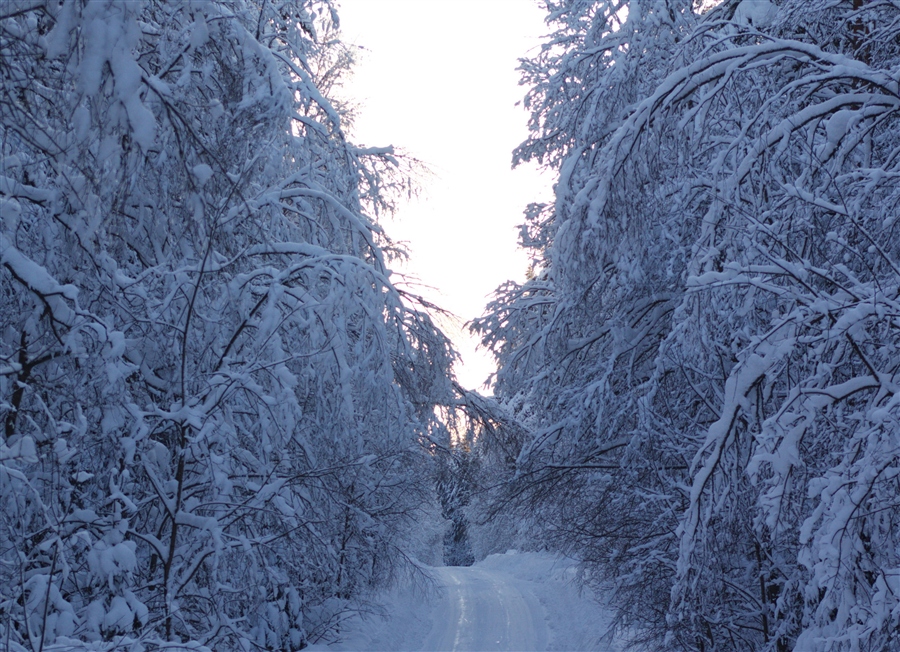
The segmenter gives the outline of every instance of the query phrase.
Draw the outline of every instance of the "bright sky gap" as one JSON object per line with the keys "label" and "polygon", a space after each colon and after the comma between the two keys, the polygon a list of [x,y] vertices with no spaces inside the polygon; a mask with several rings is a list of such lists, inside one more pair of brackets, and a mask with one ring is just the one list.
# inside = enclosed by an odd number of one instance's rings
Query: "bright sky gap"
{"label": "bright sky gap", "polygon": [[343,0],[339,7],[343,39],[360,48],[354,75],[341,94],[360,105],[351,136],[362,146],[392,145],[426,164],[434,174],[425,181],[421,196],[401,207],[395,220],[383,225],[393,239],[409,243],[410,261],[395,271],[419,278],[418,292],[460,318],[454,323],[441,323],[463,357],[457,373],[463,387],[478,390],[495,368],[489,353],[476,349],[476,341],[461,325],[480,314],[494,289],[508,279],[523,281],[528,265],[527,255],[517,247],[517,232],[526,204],[548,195],[549,179],[532,166],[511,170],[512,150],[526,138],[527,112],[518,104],[526,90],[518,84],[517,60],[535,51],[545,30],[542,9],[530,0],[384,0]]}

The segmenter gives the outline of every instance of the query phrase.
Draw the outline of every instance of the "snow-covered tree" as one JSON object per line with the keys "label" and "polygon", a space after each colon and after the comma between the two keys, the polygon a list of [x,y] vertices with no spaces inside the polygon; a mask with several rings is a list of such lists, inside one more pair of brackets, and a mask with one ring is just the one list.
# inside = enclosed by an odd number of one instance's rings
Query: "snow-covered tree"
{"label": "snow-covered tree", "polygon": [[383,252],[390,244],[373,218],[391,205],[385,189],[402,182],[391,149],[359,149],[345,139],[340,113],[325,95],[347,52],[329,34],[338,21],[327,1],[9,1],[0,6],[0,418],[0,638],[13,650],[66,646],[188,643],[214,648],[295,650],[332,635],[343,616],[395,575],[403,561],[407,528],[423,503],[432,500],[422,439],[433,426],[436,403],[449,400],[451,351],[444,335],[393,286]]}
{"label": "snow-covered tree", "polygon": [[551,542],[583,559],[589,576],[618,592],[621,625],[661,648],[700,650],[882,650],[900,647],[900,454],[897,365],[900,251],[894,246],[900,167],[900,6],[893,2],[727,2],[704,12],[685,3],[651,1],[548,3],[551,24],[560,26],[541,55],[523,67],[534,112],[532,135],[516,155],[545,161],[559,170],[554,207],[534,213],[523,234],[540,249],[541,273],[523,286],[506,287],[477,326],[502,363],[497,389],[534,433],[519,457],[511,493],[539,510]]}

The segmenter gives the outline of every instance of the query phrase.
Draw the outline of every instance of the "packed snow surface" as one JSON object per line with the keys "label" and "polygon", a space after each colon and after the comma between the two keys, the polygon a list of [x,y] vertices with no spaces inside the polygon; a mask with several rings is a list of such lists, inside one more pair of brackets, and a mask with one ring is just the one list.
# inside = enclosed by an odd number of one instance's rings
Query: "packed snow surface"
{"label": "packed snow surface", "polygon": [[345,633],[344,640],[340,644],[312,646],[318,651],[435,650],[469,651],[474,650],[595,650],[599,652],[618,652],[619,648],[604,635],[609,626],[609,615],[589,591],[578,589],[573,561],[545,554],[508,552],[502,555],[493,555],[472,567],[447,567],[425,569],[433,581],[432,587],[399,588],[388,599],[385,616],[354,622]]}

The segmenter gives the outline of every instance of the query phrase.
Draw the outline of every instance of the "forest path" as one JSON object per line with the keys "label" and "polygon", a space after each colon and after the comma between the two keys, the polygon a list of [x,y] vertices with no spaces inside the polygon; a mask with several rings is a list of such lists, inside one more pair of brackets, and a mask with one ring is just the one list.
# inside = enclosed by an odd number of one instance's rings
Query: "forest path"
{"label": "forest path", "polygon": [[435,569],[435,579],[442,584],[441,598],[432,615],[432,628],[421,649],[426,651],[449,650],[453,651],[524,650],[547,650],[549,633],[545,610],[528,584],[501,571],[470,567],[445,567]]}
{"label": "forest path", "polygon": [[433,583],[426,588],[421,584],[401,586],[382,596],[383,617],[373,616],[349,624],[340,643],[312,646],[314,652],[384,651],[403,652],[445,650],[449,651],[496,650],[534,651],[543,650],[591,650],[597,652],[617,652],[621,648],[605,634],[609,628],[610,614],[589,590],[580,590],[576,581],[577,572],[574,561],[543,553],[509,553],[493,555],[471,567],[423,567]]}

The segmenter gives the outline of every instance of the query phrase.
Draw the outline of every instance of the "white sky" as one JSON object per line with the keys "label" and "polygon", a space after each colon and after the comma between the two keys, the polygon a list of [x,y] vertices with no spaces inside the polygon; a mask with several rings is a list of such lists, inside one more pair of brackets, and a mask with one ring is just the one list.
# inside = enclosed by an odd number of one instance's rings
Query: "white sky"
{"label": "white sky", "polygon": [[441,324],[464,358],[456,373],[463,387],[477,390],[495,369],[489,354],[475,351],[475,340],[460,330],[461,323],[481,315],[492,291],[507,279],[523,280],[528,264],[526,254],[517,247],[517,227],[529,202],[547,198],[550,183],[533,168],[510,169],[512,150],[525,138],[527,113],[516,105],[526,90],[518,85],[517,58],[533,53],[544,31],[544,13],[534,0],[340,0],[338,7],[344,41],[363,47],[353,78],[341,94],[361,104],[352,136],[357,144],[368,146],[394,145],[427,164],[434,174],[420,198],[401,207],[396,220],[382,225],[393,239],[407,242],[412,258],[403,270],[435,289],[417,288],[422,295],[462,318],[458,325]]}

